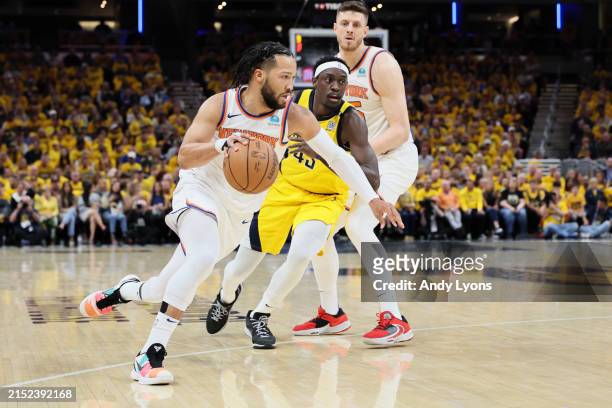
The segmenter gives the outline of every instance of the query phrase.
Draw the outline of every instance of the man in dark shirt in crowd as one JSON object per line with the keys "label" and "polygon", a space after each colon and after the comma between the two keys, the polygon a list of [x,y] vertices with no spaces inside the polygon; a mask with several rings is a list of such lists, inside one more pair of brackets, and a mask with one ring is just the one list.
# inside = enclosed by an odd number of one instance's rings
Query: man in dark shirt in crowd
{"label": "man in dark shirt in crowd", "polygon": [[527,233],[527,213],[525,207],[525,200],[522,192],[517,189],[517,180],[513,177],[509,182],[508,188],[503,191],[500,196],[500,202],[501,214],[505,224],[506,237],[513,237],[514,229],[514,223],[518,218],[519,226],[519,236],[524,237]]}

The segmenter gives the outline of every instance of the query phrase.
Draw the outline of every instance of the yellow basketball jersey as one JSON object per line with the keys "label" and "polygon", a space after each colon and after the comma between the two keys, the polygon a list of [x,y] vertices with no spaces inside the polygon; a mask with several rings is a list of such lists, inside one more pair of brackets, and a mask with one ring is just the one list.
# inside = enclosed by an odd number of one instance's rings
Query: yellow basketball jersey
{"label": "yellow basketball jersey", "polygon": [[[319,160],[310,157],[302,153],[291,153],[287,150],[283,159],[280,164],[280,173],[291,184],[308,192],[327,195],[332,194],[342,195],[347,194],[349,189],[345,182],[339,177],[325,164]],[[338,135],[339,126],[342,116],[346,110],[352,106],[348,103],[344,102],[336,113],[332,116],[319,121],[321,128],[326,131],[335,144],[339,144]],[[314,89],[308,89],[302,91],[297,101],[298,104],[312,111],[314,100]],[[296,142],[290,141],[287,148],[290,148]]]}

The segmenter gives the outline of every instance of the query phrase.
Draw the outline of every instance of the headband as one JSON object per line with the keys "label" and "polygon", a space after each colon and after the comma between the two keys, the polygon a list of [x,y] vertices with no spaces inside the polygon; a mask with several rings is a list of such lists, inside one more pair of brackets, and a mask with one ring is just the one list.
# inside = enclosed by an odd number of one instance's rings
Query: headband
{"label": "headband", "polygon": [[339,69],[344,72],[347,76],[349,75],[349,71],[347,67],[342,63],[338,61],[328,61],[318,66],[313,76],[314,78],[318,77],[319,74],[325,70],[332,68],[336,68]]}

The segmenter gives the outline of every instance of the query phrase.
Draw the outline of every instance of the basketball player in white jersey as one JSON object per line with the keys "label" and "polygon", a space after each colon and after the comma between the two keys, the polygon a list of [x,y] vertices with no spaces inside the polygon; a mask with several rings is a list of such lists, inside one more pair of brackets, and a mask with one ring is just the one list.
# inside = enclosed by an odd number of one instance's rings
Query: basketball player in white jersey
{"label": "basketball player in white jersey", "polygon": [[[395,203],[414,181],[418,171],[418,153],[411,134],[402,73],[399,64],[391,54],[383,49],[365,45],[364,40],[368,32],[368,10],[362,1],[349,1],[343,3],[338,10],[334,27],[339,47],[339,56],[351,67],[345,99],[363,114],[368,128],[369,141],[379,160],[380,183],[379,192],[384,199]],[[295,334],[302,334],[316,325],[332,324],[339,309],[336,285],[339,267],[339,262],[333,239],[329,239],[322,255],[312,259],[321,299],[321,307],[325,313],[293,329]],[[378,324],[374,329],[363,335],[363,342],[374,345],[388,345],[410,340],[414,336],[410,325],[401,314],[393,292],[380,293]],[[373,231],[377,220],[369,214],[367,202],[357,196],[345,220],[346,232],[357,250],[361,252],[361,242],[379,242]],[[342,220],[337,225],[338,230],[343,226]]]}
{"label": "basketball player in white jersey", "polygon": [[234,249],[249,230],[248,222],[261,205],[266,193],[251,195],[240,193],[229,185],[223,174],[223,154],[228,149],[239,149],[240,143],[247,144],[244,134],[271,144],[279,158],[283,155],[289,134],[299,134],[317,153],[321,155],[346,183],[369,203],[373,213],[382,222],[401,223],[401,219],[391,204],[380,199],[371,187],[356,161],[333,143],[311,112],[289,102],[296,71],[296,62],[290,51],[280,43],[266,42],[255,45],[246,51],[236,66],[235,87],[211,97],[204,102],[186,133],[179,151],[180,179],[173,196],[172,211],[166,218],[167,225],[176,232],[180,239],[180,243],[169,262],[160,274],[143,282],[133,275],[126,276],[115,286],[105,291],[96,291],[87,296],[80,304],[80,312],[89,318],[109,313],[114,305],[135,300],[162,303],[148,338],[134,361],[131,378],[143,384],[168,384],[175,378],[163,365],[167,345],[183,314],[194,298],[197,288],[210,274],[216,262]]}

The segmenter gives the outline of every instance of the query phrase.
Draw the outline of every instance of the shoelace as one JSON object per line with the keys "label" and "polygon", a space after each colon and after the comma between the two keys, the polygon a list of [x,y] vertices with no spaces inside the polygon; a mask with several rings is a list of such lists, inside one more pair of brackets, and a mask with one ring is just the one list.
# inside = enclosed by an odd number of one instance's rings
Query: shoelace
{"label": "shoelace", "polygon": [[221,320],[224,316],[228,314],[228,310],[224,307],[217,301],[216,301],[211,310],[211,314],[210,315],[211,319],[217,322]]}
{"label": "shoelace", "polygon": [[384,318],[383,314],[379,313],[377,313],[378,323],[377,329],[381,329],[383,330],[387,328],[390,325],[391,319],[388,319]]}
{"label": "shoelace", "polygon": [[252,323],[253,326],[257,335],[261,337],[269,337],[270,333],[269,329],[267,327],[267,318],[266,316],[262,316],[257,320],[253,320]]}

